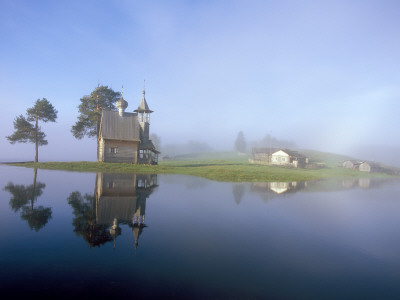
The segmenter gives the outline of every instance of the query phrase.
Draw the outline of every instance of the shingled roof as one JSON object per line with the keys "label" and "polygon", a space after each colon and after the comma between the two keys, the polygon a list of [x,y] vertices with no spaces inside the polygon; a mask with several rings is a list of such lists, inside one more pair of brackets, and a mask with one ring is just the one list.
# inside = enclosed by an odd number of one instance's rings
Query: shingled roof
{"label": "shingled roof", "polygon": [[139,149],[147,149],[151,150],[156,153],[160,153],[161,152],[157,151],[154,145],[151,140],[146,140],[148,141],[142,141],[139,146]]}
{"label": "shingled roof", "polygon": [[282,151],[293,157],[300,158],[306,158],[306,156],[304,154],[300,153],[297,151],[292,150],[288,149],[279,149]]}
{"label": "shingled roof", "polygon": [[143,90],[142,93],[142,98],[140,103],[137,109],[133,111],[137,112],[141,112],[152,113],[153,111],[149,109],[149,107],[145,98],[145,90]]}
{"label": "shingled roof", "polygon": [[133,113],[128,113],[124,112],[123,116],[120,116],[118,111],[112,111],[103,109],[102,114],[102,121],[100,127],[100,137],[107,139],[111,139],[129,141],[140,141],[139,126],[138,128],[137,114]]}

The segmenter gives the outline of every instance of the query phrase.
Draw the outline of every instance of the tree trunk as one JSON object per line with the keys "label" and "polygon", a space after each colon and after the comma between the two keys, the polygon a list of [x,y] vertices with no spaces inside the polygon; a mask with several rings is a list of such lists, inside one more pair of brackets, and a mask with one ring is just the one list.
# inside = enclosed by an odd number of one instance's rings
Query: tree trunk
{"label": "tree trunk", "polygon": [[38,118],[36,115],[35,126],[35,157],[34,161],[35,163],[38,162]]}
{"label": "tree trunk", "polygon": [[97,137],[97,161],[99,161],[99,140]]}
{"label": "tree trunk", "polygon": [[100,131],[99,133],[100,129],[100,118],[98,115],[97,120],[96,131],[97,147],[97,161],[99,161],[99,137]]}
{"label": "tree trunk", "polygon": [[36,192],[36,186],[37,172],[37,168],[34,168],[34,173],[33,186],[31,200],[30,212],[32,213],[33,209],[33,205],[35,200]]}

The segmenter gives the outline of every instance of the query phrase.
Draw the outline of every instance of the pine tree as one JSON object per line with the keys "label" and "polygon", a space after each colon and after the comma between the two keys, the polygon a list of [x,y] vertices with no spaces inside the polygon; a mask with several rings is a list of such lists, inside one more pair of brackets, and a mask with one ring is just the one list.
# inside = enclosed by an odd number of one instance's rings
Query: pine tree
{"label": "pine tree", "polygon": [[238,135],[235,142],[235,150],[241,153],[245,153],[246,151],[246,141],[244,137],[244,135],[242,131],[241,130],[238,134]]}
{"label": "pine tree", "polygon": [[[99,135],[101,116],[101,109],[115,109],[115,103],[120,99],[121,95],[120,93],[115,91],[107,86],[99,85],[93,91],[90,95],[83,96],[80,100],[81,102],[79,106],[78,105],[79,113],[77,122],[72,126],[71,131],[74,137],[81,140],[84,136],[91,137],[96,137],[97,141],[97,148],[99,145]],[[98,156],[98,150],[97,153]]]}
{"label": "pine tree", "polygon": [[16,142],[23,143],[27,143],[27,142],[35,144],[35,157],[34,161],[38,162],[38,146],[48,145],[48,141],[45,139],[46,135],[41,129],[39,125],[39,121],[45,122],[55,122],[57,118],[57,111],[51,103],[45,98],[37,100],[32,108],[27,109],[26,118],[22,115],[19,115],[14,121],[14,126],[15,132],[11,135],[6,137],[10,142],[11,144],[15,144]]}

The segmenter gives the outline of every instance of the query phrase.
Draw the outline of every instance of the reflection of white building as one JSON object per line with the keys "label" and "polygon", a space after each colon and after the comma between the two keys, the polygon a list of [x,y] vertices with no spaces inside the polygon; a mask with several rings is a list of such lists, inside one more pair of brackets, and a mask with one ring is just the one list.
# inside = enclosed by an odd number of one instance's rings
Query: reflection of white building
{"label": "reflection of white building", "polygon": [[[290,190],[295,190],[301,187],[297,185],[300,183],[296,182],[270,182],[269,185],[269,189],[278,194],[281,194],[286,192]],[[306,183],[304,182],[302,185],[302,187],[304,187]]]}
{"label": "reflection of white building", "polygon": [[270,185],[270,189],[276,193],[279,194],[286,192],[289,188],[289,183],[287,182],[271,182]]}
{"label": "reflection of white building", "polygon": [[371,181],[370,178],[351,178],[342,181],[342,186],[345,188],[353,188],[357,186],[361,187],[362,188],[369,188],[370,186]]}
{"label": "reflection of white building", "polygon": [[360,178],[359,181],[359,186],[362,188],[369,188],[371,184],[371,179],[369,178]]}
{"label": "reflection of white building", "polygon": [[292,181],[294,182],[256,182],[251,184],[251,191],[261,195],[263,199],[268,200],[285,193],[293,193],[298,191],[307,187],[307,182],[303,181],[299,182]]}

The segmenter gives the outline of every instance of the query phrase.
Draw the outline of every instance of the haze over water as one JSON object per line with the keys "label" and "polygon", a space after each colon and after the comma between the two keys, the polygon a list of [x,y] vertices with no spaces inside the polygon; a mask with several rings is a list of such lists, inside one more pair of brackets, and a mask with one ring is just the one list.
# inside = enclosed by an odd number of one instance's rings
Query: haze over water
{"label": "haze over water", "polygon": [[[367,179],[369,178],[311,182],[221,183],[190,176],[89,173],[37,170],[36,178],[33,169],[4,166],[0,167],[0,225],[5,229],[0,236],[0,290],[7,294],[12,292],[15,296],[88,297],[92,298],[116,296],[146,298],[159,297],[181,299],[195,298],[242,299],[288,298],[295,299],[390,299],[399,293],[400,265],[400,240],[398,236],[400,204],[398,197],[400,186],[397,180]],[[28,197],[34,190],[35,196],[33,200]]]}

